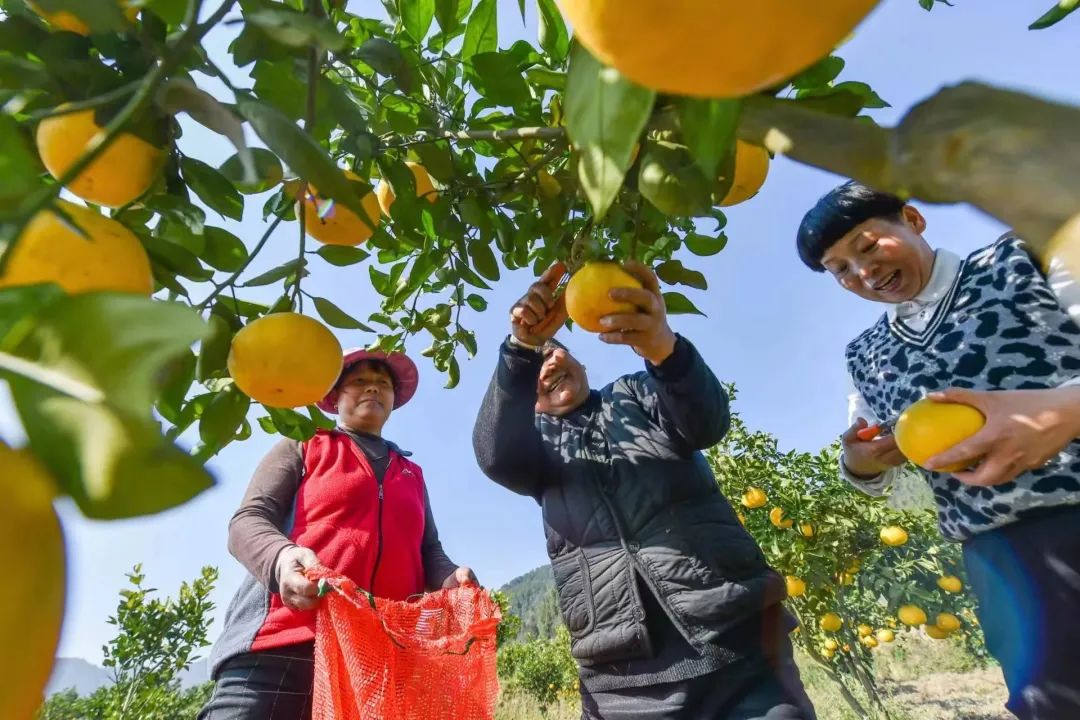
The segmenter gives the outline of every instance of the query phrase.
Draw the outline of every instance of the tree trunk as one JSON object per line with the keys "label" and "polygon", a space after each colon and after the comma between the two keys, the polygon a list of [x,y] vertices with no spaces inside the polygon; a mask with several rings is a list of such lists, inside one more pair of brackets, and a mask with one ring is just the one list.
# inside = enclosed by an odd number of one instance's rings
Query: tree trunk
{"label": "tree trunk", "polygon": [[1080,108],[970,81],[944,89],[912,108],[896,128],[883,128],[864,122],[807,110],[790,101],[756,96],[745,101],[739,129],[739,137],[765,145],[800,162],[846,176],[886,191],[933,203],[966,202],[1008,225],[1044,255],[1051,251],[1069,254],[1059,243],[1080,245]]}

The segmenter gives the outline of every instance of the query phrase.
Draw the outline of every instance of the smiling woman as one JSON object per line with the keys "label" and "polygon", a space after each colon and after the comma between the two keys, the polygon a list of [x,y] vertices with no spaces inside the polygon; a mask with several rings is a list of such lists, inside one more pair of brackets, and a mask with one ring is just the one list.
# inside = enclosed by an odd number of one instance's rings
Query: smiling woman
{"label": "smiling woman", "polygon": [[226,720],[310,717],[313,685],[315,613],[309,612],[319,604],[317,586],[304,572],[322,568],[345,576],[380,599],[403,600],[427,590],[453,587],[475,578],[470,570],[452,563],[443,550],[430,506],[421,468],[407,458],[411,454],[381,436],[392,411],[410,401],[418,385],[417,366],[403,353],[385,353],[354,349],[343,354],[341,374],[319,407],[340,417],[337,429],[320,431],[307,441],[282,440],[258,466],[242,504],[230,523],[229,550],[250,573],[226,614],[224,630],[211,658],[216,689],[200,720]]}

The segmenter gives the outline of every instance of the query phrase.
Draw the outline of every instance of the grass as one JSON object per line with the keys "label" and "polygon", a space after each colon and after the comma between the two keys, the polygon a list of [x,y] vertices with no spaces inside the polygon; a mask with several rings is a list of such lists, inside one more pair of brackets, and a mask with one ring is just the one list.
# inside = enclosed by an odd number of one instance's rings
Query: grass
{"label": "grass", "polygon": [[[900,633],[895,642],[877,650],[875,673],[891,720],[1006,720],[1013,717],[1004,710],[1005,690],[998,666],[981,667],[959,641],[934,641],[915,633]],[[818,713],[818,720],[863,720],[851,711],[824,670],[805,656],[798,658],[803,681]],[[580,709],[578,701],[563,701],[543,712],[532,698],[509,690],[501,697],[495,720],[580,720]],[[868,707],[861,692],[853,691],[856,697]]]}

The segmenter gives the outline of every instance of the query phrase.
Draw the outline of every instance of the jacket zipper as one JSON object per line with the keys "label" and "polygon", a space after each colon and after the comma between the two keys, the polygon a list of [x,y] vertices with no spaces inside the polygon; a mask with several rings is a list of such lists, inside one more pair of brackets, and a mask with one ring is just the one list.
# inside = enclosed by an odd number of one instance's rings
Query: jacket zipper
{"label": "jacket zipper", "polygon": [[378,504],[377,537],[377,545],[375,561],[372,571],[368,591],[375,596],[375,582],[376,576],[381,560],[381,556],[383,544],[383,509],[384,497],[383,480],[381,477],[378,481]]}

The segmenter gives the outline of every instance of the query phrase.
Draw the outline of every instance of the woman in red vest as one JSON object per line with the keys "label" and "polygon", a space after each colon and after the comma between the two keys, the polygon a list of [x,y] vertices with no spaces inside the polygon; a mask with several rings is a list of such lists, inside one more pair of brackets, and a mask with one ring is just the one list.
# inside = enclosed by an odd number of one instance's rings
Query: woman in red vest
{"label": "woman in red vest", "polygon": [[313,680],[313,653],[317,586],[304,575],[306,569],[323,566],[345,575],[378,597],[401,600],[428,590],[453,587],[475,579],[472,571],[449,560],[439,540],[420,467],[408,459],[409,453],[381,436],[390,413],[410,400],[418,386],[417,366],[403,353],[386,354],[359,349],[346,352],[341,377],[319,407],[338,414],[338,427],[303,442],[282,439],[259,464],[239,510],[230,521],[228,548],[250,573],[226,613],[223,632],[211,654],[211,672],[217,686],[198,720],[298,720],[310,717]]}

